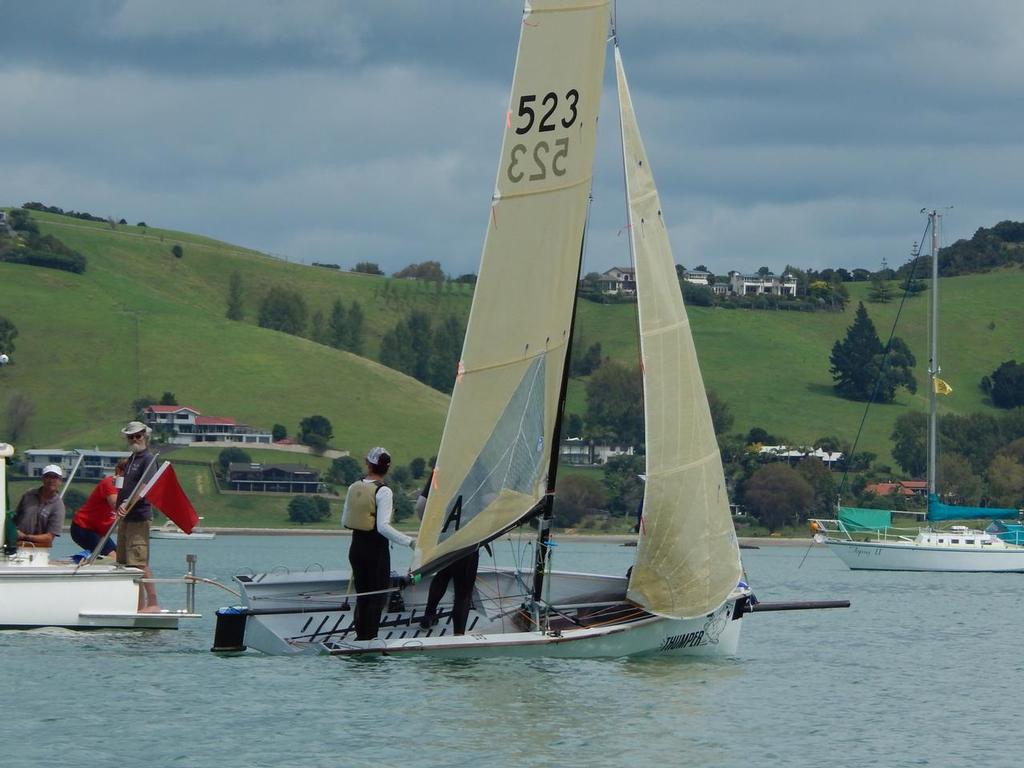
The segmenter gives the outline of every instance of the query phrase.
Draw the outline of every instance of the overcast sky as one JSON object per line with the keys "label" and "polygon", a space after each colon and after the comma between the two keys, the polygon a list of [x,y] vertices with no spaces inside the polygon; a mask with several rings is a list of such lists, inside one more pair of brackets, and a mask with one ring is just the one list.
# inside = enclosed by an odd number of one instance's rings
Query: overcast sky
{"label": "overcast sky", "polygon": [[[0,0],[0,205],[19,205],[28,200],[199,233],[300,261],[377,262],[389,273],[417,260],[437,259],[452,274],[476,272],[496,171],[521,16],[522,0],[174,0],[80,0],[76,2]],[[920,207],[954,205],[945,221],[945,243],[1005,219],[1023,219],[1024,4],[1011,0],[807,2],[788,0],[619,0],[618,31],[634,101],[672,235],[676,261],[690,267],[703,263],[716,272],[785,266],[869,268],[903,263],[925,226]],[[586,272],[628,263],[614,91],[606,87]]]}

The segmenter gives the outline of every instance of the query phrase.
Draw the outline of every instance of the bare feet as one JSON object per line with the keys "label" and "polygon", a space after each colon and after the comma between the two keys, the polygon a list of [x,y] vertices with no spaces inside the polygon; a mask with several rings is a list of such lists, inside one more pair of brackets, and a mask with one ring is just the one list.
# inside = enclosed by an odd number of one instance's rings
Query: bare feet
{"label": "bare feet", "polygon": [[159,605],[155,604],[151,604],[144,607],[139,610],[140,613],[160,613],[162,610]]}

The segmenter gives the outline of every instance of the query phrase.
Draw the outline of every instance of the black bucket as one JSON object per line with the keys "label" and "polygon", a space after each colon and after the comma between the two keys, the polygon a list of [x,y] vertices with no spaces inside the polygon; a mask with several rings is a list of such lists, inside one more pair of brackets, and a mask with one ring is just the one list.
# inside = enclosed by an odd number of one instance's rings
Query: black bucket
{"label": "black bucket", "polygon": [[216,618],[214,644],[210,651],[220,653],[233,653],[244,652],[247,648],[244,644],[244,635],[247,618],[247,609],[239,607],[228,607],[216,610]]}

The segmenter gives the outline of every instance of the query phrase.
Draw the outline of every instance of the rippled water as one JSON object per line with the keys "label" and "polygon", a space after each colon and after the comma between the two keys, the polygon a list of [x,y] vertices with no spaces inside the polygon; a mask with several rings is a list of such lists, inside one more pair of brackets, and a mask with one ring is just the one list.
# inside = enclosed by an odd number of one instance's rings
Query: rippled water
{"label": "rippled water", "polygon": [[[1017,766],[1015,731],[1022,676],[1019,575],[852,573],[827,551],[800,547],[772,547],[743,553],[749,579],[762,600],[851,598],[852,609],[755,615],[745,618],[739,658],[712,662],[665,659],[591,661],[274,658],[251,653],[225,659],[210,654],[215,607],[232,602],[228,593],[201,587],[197,600],[204,617],[175,632],[0,632],[2,766],[49,766],[65,762],[157,766],[547,766],[687,765],[699,766]],[[209,542],[153,541],[157,576],[179,575],[188,551],[199,553],[199,574],[227,582],[235,572],[281,566],[299,570],[312,562],[340,566],[348,540],[330,537],[221,537]],[[613,572],[627,569],[635,550],[605,543],[565,543],[556,550],[556,568]],[[179,607],[178,588],[160,587],[164,604]],[[497,554],[509,563],[507,544]]]}

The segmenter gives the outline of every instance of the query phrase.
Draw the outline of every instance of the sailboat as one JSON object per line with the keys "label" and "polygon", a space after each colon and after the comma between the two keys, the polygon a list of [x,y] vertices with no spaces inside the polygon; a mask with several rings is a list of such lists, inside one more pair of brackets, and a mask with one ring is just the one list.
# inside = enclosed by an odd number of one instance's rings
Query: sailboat
{"label": "sailboat", "polygon": [[[60,627],[74,629],[177,629],[182,618],[199,618],[194,609],[194,582],[189,580],[187,591],[187,609],[142,614],[137,610],[143,572],[139,569],[98,562],[85,565],[50,560],[50,549],[26,547],[5,547],[7,524],[0,527],[0,620],[0,629],[26,629],[38,627]],[[7,521],[6,459],[14,455],[13,445],[0,442],[0,521]],[[195,558],[189,560],[189,576],[194,576]]]}
{"label": "sailboat", "polygon": [[[730,514],[721,459],[656,190],[639,133],[618,48],[615,56],[632,246],[636,268],[647,433],[646,486],[636,561],[629,573],[609,575],[553,571],[549,535],[558,458],[557,446],[589,201],[597,119],[609,17],[606,0],[534,0],[526,5],[495,191],[464,347],[412,566],[413,583],[397,583],[376,640],[356,641],[346,574],[262,574],[236,577],[244,604],[219,611],[214,651],[252,648],[271,653],[321,652],[337,656],[388,655],[605,657],[655,653],[729,655],[737,652],[742,617],[752,608],[751,591],[743,582],[738,543]],[[433,572],[534,519],[538,527],[534,556],[517,568],[480,567],[466,635],[453,635],[445,605],[435,627],[420,627]]]}
{"label": "sailboat", "polygon": [[[931,526],[912,532],[892,528],[892,512],[885,510],[840,507],[837,520],[811,520],[811,526],[816,540],[823,542],[853,570],[867,570],[969,572],[1024,572],[1024,547],[1016,543],[1019,539],[1006,524],[994,525],[985,530],[974,529],[963,525],[954,525],[946,529]],[[931,233],[931,292],[929,306],[929,348],[928,493],[926,518],[929,523],[974,519],[1018,518],[1017,509],[960,506],[944,503],[937,493],[937,450],[938,440],[937,395],[952,392],[948,384],[939,378],[938,343],[939,276],[938,259],[942,215],[933,209],[928,214]],[[865,533],[866,539],[854,538]]]}

